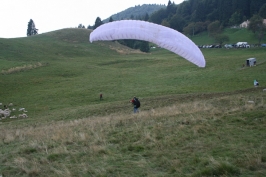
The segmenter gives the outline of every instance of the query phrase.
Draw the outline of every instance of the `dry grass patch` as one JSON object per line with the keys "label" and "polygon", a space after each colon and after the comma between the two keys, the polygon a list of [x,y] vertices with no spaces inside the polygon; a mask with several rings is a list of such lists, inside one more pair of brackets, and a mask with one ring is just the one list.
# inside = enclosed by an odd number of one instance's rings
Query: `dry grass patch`
{"label": "dry grass patch", "polygon": [[[257,153],[256,142],[250,132],[258,132],[260,124],[248,116],[250,111],[257,110],[264,106],[261,98],[257,97],[253,107],[249,108],[247,103],[248,97],[240,95],[224,96],[209,99],[184,102],[179,102],[170,106],[154,108],[149,110],[144,110],[137,114],[114,113],[106,116],[92,117],[68,121],[60,121],[24,126],[13,127],[8,125],[0,129],[0,145],[10,147],[0,159],[7,167],[12,167],[11,171],[4,168],[3,173],[11,175],[16,173],[34,176],[48,176],[52,174],[59,176],[127,176],[124,174],[132,174],[132,176],[170,176],[211,176],[237,176],[245,169],[252,171],[262,170],[265,165],[263,151]],[[246,114],[242,117],[239,112]],[[247,154],[242,156],[237,154]]]}
{"label": "dry grass patch", "polygon": [[[263,101],[258,102],[255,104],[250,104],[246,103],[246,99],[242,100],[243,102],[239,102],[239,97],[225,96],[221,98],[215,98],[208,100],[180,103],[171,106],[163,107],[142,111],[138,114],[113,114],[101,117],[93,117],[68,121],[55,122],[51,124],[47,124],[14,129],[15,128],[10,129],[4,128],[1,132],[1,137],[2,143],[9,143],[15,141],[22,141],[29,140],[32,142],[40,141],[41,142],[54,141],[63,143],[67,142],[84,141],[106,142],[105,135],[106,132],[115,130],[119,127],[124,126],[132,126],[135,130],[139,130],[148,123],[158,128],[163,127],[167,124],[169,125],[178,123],[181,128],[186,125],[197,122],[203,123],[210,119],[220,118],[229,114],[229,115],[239,111],[249,111],[263,106]],[[206,130],[206,125],[197,124],[192,128],[195,133],[202,130],[202,125]],[[151,139],[150,131],[146,130],[143,137]],[[226,99],[228,103],[222,107],[220,106]]]}
{"label": "dry grass patch", "polygon": [[34,69],[41,67],[47,66],[48,64],[49,63],[45,63],[37,62],[39,63],[25,65],[21,66],[19,66],[7,69],[8,70],[3,70],[2,69],[1,74],[5,75],[10,74],[21,72]]}

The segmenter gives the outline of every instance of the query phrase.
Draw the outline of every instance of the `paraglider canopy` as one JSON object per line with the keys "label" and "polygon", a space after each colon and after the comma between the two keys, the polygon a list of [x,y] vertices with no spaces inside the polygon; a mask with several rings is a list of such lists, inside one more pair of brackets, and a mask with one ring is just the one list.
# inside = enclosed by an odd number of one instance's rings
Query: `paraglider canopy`
{"label": "paraglider canopy", "polygon": [[175,53],[186,59],[191,62],[200,67],[205,67],[206,63],[203,55],[198,46],[187,37],[181,33],[177,31],[167,27],[144,21],[132,20],[123,20],[117,21],[107,23],[100,26],[93,31],[90,35],[90,42],[97,41],[112,40],[129,39],[133,39],[146,41],[151,42],[159,46]]}

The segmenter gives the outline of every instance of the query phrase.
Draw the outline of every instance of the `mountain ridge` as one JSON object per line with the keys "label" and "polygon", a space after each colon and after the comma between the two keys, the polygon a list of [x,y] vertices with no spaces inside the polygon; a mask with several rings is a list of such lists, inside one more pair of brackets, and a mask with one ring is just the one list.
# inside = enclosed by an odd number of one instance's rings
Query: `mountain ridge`
{"label": "mountain ridge", "polygon": [[130,7],[122,11],[112,15],[108,18],[103,20],[104,23],[108,22],[111,16],[113,20],[131,19],[132,19],[133,16],[133,19],[139,19],[146,15],[146,14],[150,15],[155,12],[163,8],[167,8],[166,7],[165,5],[151,4],[145,4],[141,5],[137,5],[134,7]]}

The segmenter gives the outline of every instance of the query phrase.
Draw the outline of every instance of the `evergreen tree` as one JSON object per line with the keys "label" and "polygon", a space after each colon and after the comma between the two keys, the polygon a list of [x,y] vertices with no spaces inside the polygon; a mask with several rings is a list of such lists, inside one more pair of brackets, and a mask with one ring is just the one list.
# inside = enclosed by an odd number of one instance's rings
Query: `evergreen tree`
{"label": "evergreen tree", "polygon": [[130,19],[134,20],[132,19],[134,19],[134,15],[131,14]]}
{"label": "evergreen tree", "polygon": [[109,22],[113,22],[114,21],[112,17],[112,15],[109,19]]}
{"label": "evergreen tree", "polygon": [[178,30],[176,31],[182,32],[183,29],[186,23],[184,19],[181,17],[177,15],[174,15],[169,22],[170,23],[170,27],[173,29]]}
{"label": "evergreen tree", "polygon": [[144,52],[148,53],[150,51],[149,42],[145,41],[141,41],[140,48],[141,51]]}
{"label": "evergreen tree", "polygon": [[234,11],[232,8],[232,0],[222,0],[221,2],[220,0],[219,15],[219,19],[216,20],[218,20],[222,23],[228,25],[229,20],[231,16]]}
{"label": "evergreen tree", "polygon": [[148,13],[146,13],[143,20],[146,21],[150,20],[149,19],[149,17]]}
{"label": "evergreen tree", "polygon": [[85,26],[81,24],[80,25],[79,23],[78,28],[85,28]]}
{"label": "evergreen tree", "polygon": [[165,19],[164,19],[161,24],[162,25],[166,27],[170,27],[170,23]]}
{"label": "evergreen tree", "polygon": [[152,14],[149,19],[150,21],[157,24],[161,24],[163,20],[167,18],[167,14],[166,9],[160,9],[160,10]]}
{"label": "evergreen tree", "polygon": [[93,26],[89,25],[88,25],[87,29],[93,29]]}
{"label": "evergreen tree", "polygon": [[259,13],[259,14],[262,18],[266,19],[266,3],[260,8]]}
{"label": "evergreen tree", "polygon": [[30,36],[38,34],[38,29],[36,29],[34,22],[31,18],[29,22],[28,21],[27,35],[28,36]]}
{"label": "evergreen tree", "polygon": [[235,14],[234,12],[229,20],[229,24],[232,25],[238,25],[242,22],[243,18],[242,20],[242,14],[241,16],[240,12],[235,12]]}
{"label": "evergreen tree", "polygon": [[265,4],[265,0],[251,0],[250,7],[250,13],[251,15],[256,14],[258,14],[261,7]]}
{"label": "evergreen tree", "polygon": [[178,5],[176,14],[179,16],[181,16],[183,18],[189,18],[191,14],[191,7],[189,1],[184,1],[184,2]]}
{"label": "evergreen tree", "polygon": [[193,6],[192,12],[191,10],[191,15],[190,19],[191,19],[190,21],[192,22],[205,21],[206,19],[207,8],[205,2],[197,1],[193,1],[192,8]]}
{"label": "evergreen tree", "polygon": [[103,24],[103,22],[102,22],[100,17],[97,17],[95,22],[94,29],[95,29]]}
{"label": "evergreen tree", "polygon": [[169,17],[173,16],[176,12],[176,7],[174,1],[173,3],[169,0],[168,3],[166,10],[167,10],[168,17]]}

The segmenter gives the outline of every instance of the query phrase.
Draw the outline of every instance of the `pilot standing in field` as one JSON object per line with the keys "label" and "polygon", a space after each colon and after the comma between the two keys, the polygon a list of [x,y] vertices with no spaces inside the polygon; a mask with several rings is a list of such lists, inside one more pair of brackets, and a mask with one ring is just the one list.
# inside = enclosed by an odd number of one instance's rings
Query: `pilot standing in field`
{"label": "pilot standing in field", "polygon": [[133,112],[135,113],[139,112],[140,102],[141,101],[137,100],[139,99],[134,96],[132,100],[129,101],[133,104],[134,108],[133,106]]}

